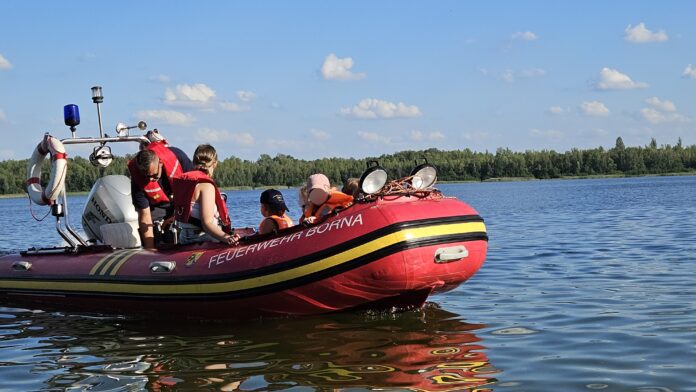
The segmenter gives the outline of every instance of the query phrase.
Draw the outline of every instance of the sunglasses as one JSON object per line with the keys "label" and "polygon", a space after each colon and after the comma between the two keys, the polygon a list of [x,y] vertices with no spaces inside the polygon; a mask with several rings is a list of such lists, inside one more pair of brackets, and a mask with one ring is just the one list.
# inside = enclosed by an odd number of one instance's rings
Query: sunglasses
{"label": "sunglasses", "polygon": [[145,172],[145,177],[149,179],[151,181],[156,181],[160,178],[162,170],[162,162],[160,161],[158,165],[157,171],[154,173],[150,173],[149,170],[146,174]]}

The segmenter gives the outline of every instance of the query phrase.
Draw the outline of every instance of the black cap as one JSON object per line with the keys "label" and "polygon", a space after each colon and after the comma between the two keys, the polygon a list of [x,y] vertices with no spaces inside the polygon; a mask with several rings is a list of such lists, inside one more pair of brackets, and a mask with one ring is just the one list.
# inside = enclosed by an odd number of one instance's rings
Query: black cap
{"label": "black cap", "polygon": [[271,210],[276,211],[289,211],[285,203],[283,198],[282,193],[274,189],[268,189],[261,193],[260,202],[270,206]]}

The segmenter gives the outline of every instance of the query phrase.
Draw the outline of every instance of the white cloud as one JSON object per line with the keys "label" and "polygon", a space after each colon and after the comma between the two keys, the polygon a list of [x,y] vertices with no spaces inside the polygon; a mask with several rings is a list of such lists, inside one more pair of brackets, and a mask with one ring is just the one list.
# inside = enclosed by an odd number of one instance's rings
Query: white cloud
{"label": "white cloud", "polygon": [[331,136],[326,132],[322,130],[316,129],[312,128],[314,129],[310,129],[310,134],[314,139],[322,141],[328,140]]}
{"label": "white cloud", "polygon": [[189,114],[182,113],[177,111],[169,110],[147,110],[145,111],[140,111],[135,114],[136,118],[141,119],[159,121],[172,125],[185,125],[190,124],[196,119]]}
{"label": "white cloud", "polygon": [[380,135],[376,133],[370,132],[359,131],[358,136],[362,139],[369,142],[373,143],[390,144],[391,142],[391,138],[385,137]]}
{"label": "white cloud", "polygon": [[235,133],[231,135],[231,140],[236,143],[242,145],[248,146],[254,144],[254,140],[253,136],[249,133],[248,132],[245,132],[241,133]]}
{"label": "white cloud", "polygon": [[4,121],[6,119],[6,115],[2,109],[0,109],[0,121]]}
{"label": "white cloud", "polygon": [[528,41],[532,41],[538,39],[537,35],[534,33],[530,31],[525,31],[523,32],[516,32],[512,34],[511,38],[517,40]]}
{"label": "white cloud", "polygon": [[335,54],[331,53],[325,59],[321,69],[321,73],[325,80],[359,80],[366,77],[366,73],[355,73],[351,71],[353,64],[353,59],[349,57],[343,58],[338,58]]}
{"label": "white cloud", "polygon": [[253,93],[255,92],[249,91],[240,90],[236,92],[237,96],[241,101],[245,102],[249,102],[255,99],[257,94]]}
{"label": "white cloud", "polygon": [[8,70],[12,68],[12,64],[1,54],[0,55],[0,70]]}
{"label": "white cloud", "polygon": [[170,104],[174,104],[199,106],[203,106],[212,100],[216,95],[214,90],[202,83],[192,85],[184,84],[178,85],[173,89],[168,88],[165,92],[165,103]]}
{"label": "white cloud", "polygon": [[648,107],[640,109],[640,114],[644,119],[652,124],[671,123],[687,123],[691,121],[690,118],[678,113],[676,106],[673,102],[665,100],[663,101],[656,97],[652,97],[646,100],[646,103],[653,107]]}
{"label": "white cloud", "polygon": [[559,106],[552,106],[547,109],[547,113],[554,115],[561,115],[566,113],[567,111],[567,109],[565,109]]}
{"label": "white cloud", "polygon": [[428,139],[432,141],[438,141],[443,140],[445,139],[445,135],[442,132],[438,131],[433,131],[428,134]]}
{"label": "white cloud", "polygon": [[645,102],[657,109],[666,112],[676,112],[676,107],[672,101],[665,100],[663,101],[656,97],[652,97],[645,100]]}
{"label": "white cloud", "polygon": [[249,110],[249,108],[244,106],[239,105],[238,103],[230,102],[221,102],[220,105],[221,109],[228,112],[241,112]]}
{"label": "white cloud", "polygon": [[425,140],[434,141],[440,141],[445,139],[445,135],[439,131],[434,131],[426,133],[416,130],[412,130],[410,134],[411,139],[415,141],[421,141]]}
{"label": "white cloud", "polygon": [[602,102],[596,101],[586,101],[581,104],[580,108],[583,114],[588,116],[603,117],[608,116],[610,112],[608,108]]}
{"label": "white cloud", "polygon": [[559,131],[551,129],[544,130],[538,129],[534,128],[536,129],[531,129],[529,133],[533,136],[535,137],[539,137],[553,139],[560,139],[563,137],[563,133]]}
{"label": "white cloud", "polygon": [[631,89],[644,88],[648,86],[647,83],[633,81],[628,75],[622,73],[615,69],[611,69],[605,66],[600,72],[600,78],[595,87],[600,90],[616,90]]}
{"label": "white cloud", "polygon": [[208,128],[202,128],[197,131],[196,138],[201,141],[210,143],[230,141],[237,144],[245,146],[249,146],[254,144],[254,138],[249,132],[238,133],[234,133],[224,130],[216,130]]}
{"label": "white cloud", "polygon": [[422,115],[420,109],[414,105],[407,105],[401,102],[395,103],[385,101],[377,99],[372,99],[368,98],[363,100],[358,104],[350,108],[344,108],[340,109],[340,114],[349,117],[364,119],[391,118],[403,118],[418,117]]}
{"label": "white cloud", "polygon": [[653,124],[657,124],[663,122],[664,122],[665,119],[664,114],[655,109],[651,108],[641,108],[640,112],[644,119]]}
{"label": "white cloud", "polygon": [[630,25],[625,29],[625,33],[624,40],[635,43],[663,42],[668,40],[669,38],[665,31],[661,30],[657,32],[653,32],[646,28],[645,24],[642,22],[634,27]]}
{"label": "white cloud", "polygon": [[170,81],[170,77],[166,75],[162,74],[157,74],[159,75],[154,75],[149,78],[150,81],[158,82],[163,83],[167,83]]}
{"label": "white cloud", "polygon": [[693,64],[689,64],[685,69],[682,74],[682,77],[687,78],[696,79],[696,68],[691,65]]}
{"label": "white cloud", "polygon": [[669,113],[661,112],[655,109],[651,108],[644,108],[640,110],[640,112],[644,119],[653,124],[668,123],[690,123],[691,119],[688,117],[678,113]]}
{"label": "white cloud", "polygon": [[546,70],[539,68],[531,68],[520,71],[516,71],[509,69],[506,70],[501,73],[501,78],[505,81],[509,83],[514,82],[518,78],[523,78],[528,79],[533,78],[542,77],[546,75]]}

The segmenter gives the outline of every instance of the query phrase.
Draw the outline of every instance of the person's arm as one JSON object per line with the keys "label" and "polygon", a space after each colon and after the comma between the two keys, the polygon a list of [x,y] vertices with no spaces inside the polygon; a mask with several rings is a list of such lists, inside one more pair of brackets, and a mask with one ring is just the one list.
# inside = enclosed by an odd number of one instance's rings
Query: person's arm
{"label": "person's arm", "polygon": [[259,234],[265,234],[273,232],[278,230],[278,226],[276,222],[272,219],[268,218],[265,218],[261,223],[259,229]]}
{"label": "person's arm", "polygon": [[238,236],[229,235],[223,231],[221,227],[214,223],[215,219],[215,188],[212,184],[206,183],[202,183],[197,185],[200,191],[198,199],[200,203],[201,221],[203,230],[212,237],[224,243],[231,244],[237,244]]}
{"label": "person's arm", "polygon": [[143,248],[150,250],[156,250],[155,246],[154,231],[150,208],[148,207],[146,208],[138,209],[138,218],[139,232]]}

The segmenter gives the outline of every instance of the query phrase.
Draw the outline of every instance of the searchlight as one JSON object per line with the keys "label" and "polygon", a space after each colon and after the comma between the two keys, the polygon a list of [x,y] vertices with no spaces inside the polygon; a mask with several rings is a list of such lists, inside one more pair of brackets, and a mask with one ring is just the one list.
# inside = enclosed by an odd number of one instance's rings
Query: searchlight
{"label": "searchlight", "polygon": [[424,161],[424,163],[418,164],[418,159],[415,162],[417,166],[411,171],[411,183],[412,187],[418,190],[422,190],[426,189],[430,187],[436,182],[437,178],[437,172],[436,167],[428,163],[426,158],[422,158]]}
{"label": "searchlight", "polygon": [[[359,187],[364,194],[369,195],[379,192],[387,181],[388,175],[385,169],[381,167],[377,161],[367,161],[367,169],[360,178],[359,183]],[[369,165],[374,164],[373,167]]]}

